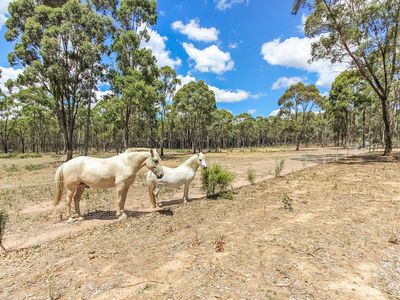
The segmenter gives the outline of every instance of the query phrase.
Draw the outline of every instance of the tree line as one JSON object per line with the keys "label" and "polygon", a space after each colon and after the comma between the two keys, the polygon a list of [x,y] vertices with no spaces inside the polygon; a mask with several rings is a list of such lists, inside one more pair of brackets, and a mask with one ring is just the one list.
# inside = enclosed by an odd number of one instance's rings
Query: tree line
{"label": "tree line", "polygon": [[[312,50],[313,59],[329,58],[333,61],[350,61],[349,69],[337,77],[328,95],[323,97],[314,85],[296,84],[288,88],[278,100],[279,112],[273,116],[256,118],[247,113],[234,116],[230,111],[217,108],[214,93],[203,81],[191,82],[181,87],[175,70],[169,67],[159,67],[151,50],[141,47],[141,43],[149,39],[148,29],[157,22],[157,2],[152,0],[19,0],[10,3],[5,38],[13,44],[13,51],[7,56],[11,65],[22,66],[24,70],[17,80],[6,82],[7,90],[0,93],[0,137],[3,151],[65,152],[70,160],[75,150],[87,156],[91,149],[118,152],[129,147],[152,147],[173,148],[198,150],[275,145],[292,145],[297,149],[308,144],[345,146],[381,143],[385,144],[385,154],[390,154],[393,142],[399,140],[399,63],[397,54],[399,47],[399,3],[395,1],[354,1],[351,19],[347,18],[349,12],[343,8],[350,2],[316,0],[311,2],[295,1],[294,13],[304,4],[312,10],[305,25],[306,35],[319,38]],[[99,100],[95,95],[100,85],[108,85],[111,92]]]}

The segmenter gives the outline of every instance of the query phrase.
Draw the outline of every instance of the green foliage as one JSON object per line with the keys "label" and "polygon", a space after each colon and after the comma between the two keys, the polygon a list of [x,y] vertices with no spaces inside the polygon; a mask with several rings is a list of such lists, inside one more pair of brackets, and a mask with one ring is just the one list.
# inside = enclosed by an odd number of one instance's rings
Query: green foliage
{"label": "green foliage", "polygon": [[293,199],[288,196],[289,195],[284,195],[281,200],[284,210],[285,209],[291,212],[293,211]]}
{"label": "green foliage", "polygon": [[277,164],[275,168],[275,177],[280,177],[283,169],[284,168],[285,160],[286,159],[280,159]]}
{"label": "green foliage", "polygon": [[40,170],[46,168],[46,165],[44,164],[29,164],[25,166],[25,169],[29,171],[33,171]]}
{"label": "green foliage", "polygon": [[256,171],[254,169],[250,168],[247,171],[247,180],[248,180],[250,184],[254,184],[256,177]]}
{"label": "green foliage", "polygon": [[30,158],[39,158],[43,156],[39,153],[32,152],[34,153],[21,153],[17,155],[17,158],[23,159]]}
{"label": "green foliage", "polygon": [[14,164],[10,164],[12,165],[3,165],[4,170],[9,173],[11,173],[18,172],[19,170],[19,168]]}
{"label": "green foliage", "polygon": [[400,59],[398,53],[400,30],[400,2],[396,0],[353,1],[295,0],[293,10],[297,12],[301,5],[308,5],[311,10],[311,14],[307,18],[305,25],[305,34],[314,40],[312,47],[312,60],[326,59],[334,63],[349,61],[357,72],[370,86],[379,100],[381,105],[382,119],[384,127],[385,155],[391,154],[392,148],[392,136],[390,103],[395,97],[393,92],[398,78]]}
{"label": "green foliage", "polygon": [[206,193],[207,197],[211,198],[221,196],[225,197],[232,198],[232,194],[227,192],[229,187],[232,183],[235,177],[230,171],[220,166],[221,165],[214,164],[205,169],[202,170],[202,188]]}

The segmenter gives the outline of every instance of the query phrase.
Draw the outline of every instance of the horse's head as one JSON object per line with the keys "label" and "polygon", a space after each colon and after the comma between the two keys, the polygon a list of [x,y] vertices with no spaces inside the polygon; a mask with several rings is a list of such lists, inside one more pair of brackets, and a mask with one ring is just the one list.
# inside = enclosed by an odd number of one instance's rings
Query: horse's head
{"label": "horse's head", "polygon": [[205,159],[205,155],[201,152],[199,153],[197,153],[197,162],[199,165],[200,166],[204,169],[207,168],[207,164]]}
{"label": "horse's head", "polygon": [[161,159],[156,150],[157,149],[151,149],[150,152],[151,155],[147,159],[145,163],[147,168],[156,175],[157,178],[160,179],[163,177],[164,173],[161,163]]}

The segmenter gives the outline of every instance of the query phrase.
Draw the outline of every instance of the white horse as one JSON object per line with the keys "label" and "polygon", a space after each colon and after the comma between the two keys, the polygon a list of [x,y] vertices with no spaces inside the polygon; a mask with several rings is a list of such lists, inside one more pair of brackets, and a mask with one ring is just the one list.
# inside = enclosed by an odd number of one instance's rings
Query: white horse
{"label": "white horse", "polygon": [[163,171],[160,158],[155,149],[144,152],[137,152],[133,149],[127,149],[124,153],[108,158],[98,158],[82,156],[74,158],[60,166],[55,174],[56,188],[55,205],[58,205],[61,199],[63,188],[67,188],[66,203],[68,210],[69,221],[75,220],[71,216],[71,203],[73,198],[75,206],[75,212],[79,220],[83,219],[80,214],[79,202],[82,194],[85,188],[110,188],[115,186],[117,190],[116,207],[116,216],[122,219],[127,217],[124,211],[124,206],[128,190],[134,181],[139,170],[145,165],[155,177],[159,179],[163,177]]}
{"label": "white horse", "polygon": [[195,177],[198,167],[206,168],[207,166],[204,154],[201,152],[192,156],[182,164],[175,168],[171,168],[164,166],[163,167],[164,176],[159,180],[152,172],[147,172],[147,182],[151,203],[154,208],[157,204],[161,207],[161,203],[158,200],[158,194],[161,188],[165,186],[174,187],[176,188],[184,184],[185,185],[183,199],[184,203],[187,203],[189,197],[188,196],[189,186]]}

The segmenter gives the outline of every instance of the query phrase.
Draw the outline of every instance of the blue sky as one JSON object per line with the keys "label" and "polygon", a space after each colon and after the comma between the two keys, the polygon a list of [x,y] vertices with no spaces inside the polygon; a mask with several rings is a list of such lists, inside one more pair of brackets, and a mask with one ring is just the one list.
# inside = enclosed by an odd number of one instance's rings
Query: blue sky
{"label": "blue sky", "polygon": [[[158,0],[159,17],[157,25],[150,30],[151,40],[142,46],[153,50],[160,66],[169,65],[175,68],[184,84],[192,80],[203,80],[212,87],[216,95],[218,107],[229,110],[236,115],[243,112],[250,112],[254,116],[267,116],[278,108],[277,101],[288,86],[299,81],[316,84],[322,93],[326,93],[332,81],[346,67],[341,64],[333,65],[327,61],[321,61],[309,64],[311,39],[304,37],[302,27],[307,11],[300,12],[296,17],[290,13],[293,0],[274,1],[270,0]],[[19,72],[18,67],[11,69],[7,61],[7,54],[11,49],[11,45],[4,40],[4,22],[7,17],[6,9],[8,0],[0,0],[0,66],[3,70],[3,77],[0,82],[0,86],[7,78],[15,78]]]}

